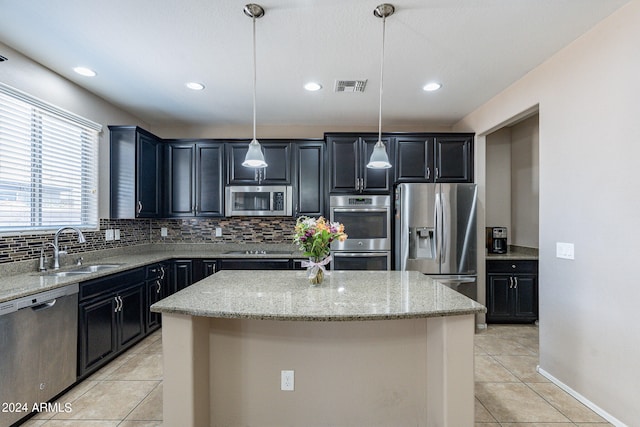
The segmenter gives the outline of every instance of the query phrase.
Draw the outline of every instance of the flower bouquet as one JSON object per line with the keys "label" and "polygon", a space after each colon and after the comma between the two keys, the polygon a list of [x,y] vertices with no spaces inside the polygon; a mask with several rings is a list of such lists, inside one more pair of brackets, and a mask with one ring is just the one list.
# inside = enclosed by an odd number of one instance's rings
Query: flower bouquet
{"label": "flower bouquet", "polygon": [[303,252],[304,256],[309,258],[309,262],[303,262],[302,266],[308,268],[308,278],[312,284],[317,284],[321,283],[324,277],[325,266],[331,261],[330,250],[330,245],[333,240],[337,239],[342,242],[348,238],[344,231],[344,225],[336,222],[332,223],[328,222],[324,217],[313,218],[302,216],[297,219],[295,228],[294,241]]}

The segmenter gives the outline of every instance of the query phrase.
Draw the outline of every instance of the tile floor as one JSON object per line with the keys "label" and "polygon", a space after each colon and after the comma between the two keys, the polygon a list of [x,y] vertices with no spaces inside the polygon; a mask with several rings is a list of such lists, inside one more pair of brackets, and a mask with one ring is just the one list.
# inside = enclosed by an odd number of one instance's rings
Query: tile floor
{"label": "tile floor", "polygon": [[[558,427],[581,426],[602,427],[610,424],[536,372],[535,368],[538,362],[538,328],[534,326],[493,325],[477,334],[475,340],[475,393],[476,397],[475,414],[475,427]],[[71,403],[72,413],[42,413],[30,420],[23,426],[68,427],[156,427],[162,425],[162,358],[161,335],[158,331],[75,387],[59,399],[60,404]]]}

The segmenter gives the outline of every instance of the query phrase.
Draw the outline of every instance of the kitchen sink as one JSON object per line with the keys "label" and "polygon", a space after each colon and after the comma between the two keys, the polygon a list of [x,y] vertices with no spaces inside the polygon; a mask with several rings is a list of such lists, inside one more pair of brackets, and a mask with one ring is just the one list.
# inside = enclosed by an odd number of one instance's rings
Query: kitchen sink
{"label": "kitchen sink", "polygon": [[78,268],[73,270],[67,271],[62,271],[47,273],[46,276],[59,277],[75,276],[79,275],[83,275],[120,267],[123,264],[97,264]]}

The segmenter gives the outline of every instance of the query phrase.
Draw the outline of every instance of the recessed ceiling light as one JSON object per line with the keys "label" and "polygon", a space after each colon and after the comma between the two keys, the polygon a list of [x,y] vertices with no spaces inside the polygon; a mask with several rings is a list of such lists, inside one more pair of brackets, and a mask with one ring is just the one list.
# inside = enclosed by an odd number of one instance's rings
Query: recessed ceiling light
{"label": "recessed ceiling light", "polygon": [[186,82],[186,87],[192,90],[197,90],[195,91],[202,90],[206,87],[202,84],[197,82],[188,82],[187,84]]}
{"label": "recessed ceiling light", "polygon": [[78,66],[80,67],[75,67],[73,70],[77,73],[84,76],[90,77],[94,77],[97,73],[91,69],[86,67],[84,67]]}
{"label": "recessed ceiling light", "polygon": [[424,91],[429,91],[427,92],[435,91],[441,88],[442,86],[442,84],[436,82],[432,82],[425,85],[423,88]]}
{"label": "recessed ceiling light", "polygon": [[314,82],[309,82],[304,85],[304,89],[308,91],[317,91],[321,89],[322,87],[323,86],[318,83]]}

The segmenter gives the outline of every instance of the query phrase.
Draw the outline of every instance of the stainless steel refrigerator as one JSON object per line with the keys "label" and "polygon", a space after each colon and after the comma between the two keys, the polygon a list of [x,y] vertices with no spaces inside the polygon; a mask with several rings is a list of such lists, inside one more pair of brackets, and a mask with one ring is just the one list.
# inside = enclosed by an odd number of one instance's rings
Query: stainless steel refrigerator
{"label": "stainless steel refrigerator", "polygon": [[395,197],[394,262],[396,270],[412,270],[436,277],[443,283],[477,301],[477,252],[476,211],[477,189],[476,184],[422,183],[404,183],[397,186]]}

